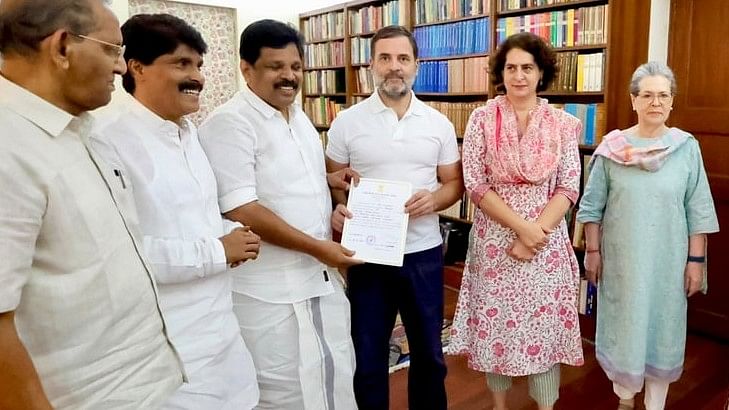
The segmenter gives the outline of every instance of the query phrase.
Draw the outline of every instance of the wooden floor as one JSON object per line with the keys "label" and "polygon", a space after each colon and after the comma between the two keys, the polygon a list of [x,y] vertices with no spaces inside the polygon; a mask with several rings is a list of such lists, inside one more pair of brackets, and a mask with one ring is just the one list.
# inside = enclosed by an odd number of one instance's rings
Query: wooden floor
{"label": "wooden floor", "polygon": [[[670,386],[666,410],[725,410],[724,405],[729,394],[729,345],[696,335],[688,335],[684,373],[679,381]],[[612,391],[612,386],[600,368],[595,358],[594,346],[584,342],[585,365],[580,367],[563,366],[560,398],[554,409],[595,410],[613,410],[617,408],[617,400]],[[450,410],[476,410],[491,409],[493,405],[486,388],[484,374],[468,369],[464,357],[447,356],[448,373],[446,384]],[[407,370],[402,370],[390,375],[390,408],[396,410],[407,409]],[[509,405],[511,410],[537,409],[536,405],[528,396],[526,378],[517,378],[509,395]],[[445,317],[452,317],[455,307],[456,291],[446,290]],[[636,409],[643,409],[642,394],[636,398]]]}

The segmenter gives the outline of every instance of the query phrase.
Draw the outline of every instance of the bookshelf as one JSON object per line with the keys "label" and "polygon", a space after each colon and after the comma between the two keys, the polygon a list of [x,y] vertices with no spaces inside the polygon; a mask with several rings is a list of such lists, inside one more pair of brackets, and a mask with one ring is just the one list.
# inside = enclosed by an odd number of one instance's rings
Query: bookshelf
{"label": "bookshelf", "polygon": [[[606,130],[627,127],[633,121],[625,90],[633,69],[647,59],[648,36],[628,33],[621,26],[648,27],[651,10],[642,3],[628,0],[357,0],[299,15],[302,31],[307,21],[324,26],[320,21],[328,21],[322,33],[309,33],[307,44],[323,44],[340,41],[344,44],[343,64],[332,67],[307,67],[307,72],[327,69],[344,71],[345,90],[334,94],[307,92],[305,76],[303,99],[328,99],[311,108],[325,109],[330,99],[341,108],[360,102],[371,94],[373,86],[369,68],[369,43],[376,28],[386,25],[383,16],[388,16],[390,22],[402,25],[413,31],[420,49],[418,77],[414,86],[417,97],[442,112],[455,124],[458,138],[462,138],[468,116],[473,109],[498,94],[488,79],[488,59],[500,41],[508,35],[521,31],[532,31],[546,39],[558,54],[561,72],[553,87],[539,94],[554,104],[580,117],[585,127],[590,122],[590,135],[581,136],[580,147],[581,155],[592,151]],[[444,212],[443,220],[469,229],[474,208],[465,197],[458,204]],[[343,31],[331,32],[332,21],[339,22],[328,13],[342,13],[344,25]],[[316,124],[324,137],[329,121]],[[588,122],[588,111],[592,117]]]}

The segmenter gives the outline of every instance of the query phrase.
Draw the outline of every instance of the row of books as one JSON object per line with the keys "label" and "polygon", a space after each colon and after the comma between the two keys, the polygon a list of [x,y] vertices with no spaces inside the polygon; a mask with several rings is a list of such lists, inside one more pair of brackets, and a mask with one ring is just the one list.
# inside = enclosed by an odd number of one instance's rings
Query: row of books
{"label": "row of books", "polygon": [[602,91],[603,87],[604,67],[604,53],[579,54],[578,52],[562,52],[557,54],[557,64],[559,69],[549,89],[550,91],[561,92],[591,92]]}
{"label": "row of books", "polygon": [[488,57],[476,57],[478,58],[457,59],[441,61],[424,61],[420,62],[418,75],[413,88],[416,93],[448,93],[483,92],[484,94],[488,92]]}
{"label": "row of books", "polygon": [[344,12],[333,12],[308,18],[303,23],[303,31],[304,39],[308,42],[322,40],[344,36],[345,27]]}
{"label": "row of books", "polygon": [[305,65],[308,68],[335,66],[343,66],[345,63],[344,59],[345,49],[343,41],[332,41],[334,42],[311,44],[304,45]]}
{"label": "row of books", "polygon": [[325,94],[344,93],[346,92],[345,71],[341,69],[336,70],[324,70],[308,71],[304,73],[304,82],[305,86],[303,91],[307,94]]}
{"label": "row of books", "polygon": [[577,118],[581,121],[582,127],[581,134],[579,140],[579,144],[592,146],[600,143],[602,137],[606,132],[606,111],[605,104],[601,103],[584,104],[574,103],[567,103],[565,104],[552,104],[557,108],[563,109]]}
{"label": "row of books", "polygon": [[581,54],[574,52],[561,52],[556,54],[558,70],[554,79],[548,91],[563,92],[570,92],[601,91],[603,79],[603,53]]}
{"label": "row of books", "polygon": [[481,18],[448,24],[419,27],[415,28],[414,34],[419,50],[419,58],[432,58],[487,53],[490,42],[489,18]]}
{"label": "row of books", "polygon": [[363,7],[357,10],[353,10],[349,12],[350,30],[351,34],[358,34],[374,32],[380,28],[390,25],[400,25],[404,24],[404,19],[407,14],[405,9],[407,0],[394,0],[385,3],[380,6],[373,6]]}
{"label": "row of books", "polygon": [[475,16],[487,14],[490,9],[490,0],[416,0],[414,8],[415,24],[423,24],[432,23],[471,16]]}
{"label": "row of books", "polygon": [[424,103],[437,110],[446,116],[454,126],[457,137],[461,138],[464,136],[468,120],[473,110],[485,104],[483,101],[477,102],[467,102],[469,103],[457,102],[428,101]]}
{"label": "row of books", "polygon": [[354,93],[361,94],[371,94],[374,90],[374,80],[372,76],[371,69],[368,67],[362,67],[355,71],[357,80],[355,86]]}
{"label": "row of books", "polygon": [[355,37],[350,39],[351,47],[351,64],[368,64],[371,59],[371,38],[361,37]]}
{"label": "row of books", "polygon": [[498,10],[502,11],[517,10],[525,8],[543,6],[566,3],[574,2],[576,0],[498,0],[497,6]]}
{"label": "row of books", "polygon": [[320,126],[329,126],[337,114],[345,108],[345,104],[338,102],[332,98],[324,97],[307,97],[304,101],[304,110],[314,124]]}
{"label": "row of books", "polygon": [[608,38],[608,14],[606,5],[549,12],[502,18],[498,19],[496,32],[498,44],[504,41],[508,36],[521,32],[530,32],[538,35],[546,40],[554,47],[567,47],[589,45],[600,45],[606,43]]}
{"label": "row of books", "polygon": [[322,144],[323,149],[325,150],[328,142],[328,131],[324,130],[320,131],[319,132],[319,137]]}

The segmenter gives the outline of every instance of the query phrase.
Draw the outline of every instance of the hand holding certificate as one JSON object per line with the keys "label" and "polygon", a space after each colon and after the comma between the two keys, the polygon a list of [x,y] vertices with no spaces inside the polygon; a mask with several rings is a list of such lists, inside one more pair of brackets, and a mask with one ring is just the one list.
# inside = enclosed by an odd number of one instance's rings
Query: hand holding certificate
{"label": "hand holding certificate", "polygon": [[404,205],[412,194],[412,186],[406,182],[361,178],[358,185],[350,188],[347,207],[353,216],[345,220],[341,243],[345,248],[355,251],[355,257],[366,262],[396,266],[402,266],[408,221],[408,216],[405,212]]}

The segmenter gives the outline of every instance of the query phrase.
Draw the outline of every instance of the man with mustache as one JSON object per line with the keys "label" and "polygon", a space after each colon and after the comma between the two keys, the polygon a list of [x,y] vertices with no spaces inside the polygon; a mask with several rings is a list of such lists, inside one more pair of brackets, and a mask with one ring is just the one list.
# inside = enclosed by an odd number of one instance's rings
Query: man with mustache
{"label": "man with mustache", "polygon": [[123,114],[108,124],[93,137],[94,148],[105,158],[124,187],[132,192],[143,237],[143,247],[152,265],[159,288],[161,309],[167,320],[170,336],[181,356],[189,379],[165,404],[164,409],[217,410],[251,409],[257,404],[258,392],[252,359],[240,335],[232,306],[230,275],[226,265],[238,265],[257,256],[260,239],[246,228],[222,218],[217,202],[217,184],[208,160],[199,143],[195,126],[183,116],[198,111],[204,77],[200,71],[207,46],[200,34],[182,19],[166,14],[140,14],[130,18],[121,28],[128,69],[122,80],[125,90],[133,96]]}
{"label": "man with mustache", "polygon": [[[334,171],[350,167],[364,177],[411,182],[415,192],[405,205],[409,220],[403,267],[399,268],[368,263],[350,268],[348,275],[348,294],[352,310],[352,336],[355,348],[357,366],[354,381],[355,393],[359,409],[388,409],[388,344],[398,309],[407,333],[410,350],[409,389],[409,408],[414,409],[446,409],[446,395],[444,383],[446,372],[440,337],[443,318],[443,257],[437,211],[446,209],[461,197],[463,190],[459,153],[453,126],[445,116],[418,100],[411,90],[417,71],[417,44],[409,31],[399,26],[389,26],[379,30],[371,40],[371,69],[377,90],[368,99],[344,111],[334,120],[328,133],[329,143],[326,151],[328,171]],[[341,232],[345,217],[352,217],[345,205],[346,197],[342,191],[333,191],[338,204],[332,217],[332,227]]]}
{"label": "man with mustache", "polygon": [[0,68],[0,224],[0,409],[24,410],[29,409],[157,409],[184,379],[180,364],[167,337],[151,273],[127,224],[129,216],[123,202],[126,195],[116,177],[89,147],[89,132],[94,122],[88,112],[109,103],[115,77],[125,72],[120,25],[107,3],[100,0],[1,0],[0,5],[0,51],[4,58]]}
{"label": "man with mustache", "polygon": [[263,20],[250,24],[240,36],[240,67],[247,84],[244,89],[210,115],[200,127],[201,141],[218,179],[220,207],[227,217],[251,226],[265,243],[264,250],[256,261],[237,268],[234,272],[233,302],[244,339],[251,350],[256,367],[261,395],[259,408],[300,410],[355,409],[352,385],[354,359],[349,332],[349,308],[337,270],[358,263],[350,252],[331,240],[330,217],[331,203],[322,149],[317,132],[302,110],[294,101],[302,79],[302,37],[295,29],[277,21]]}

